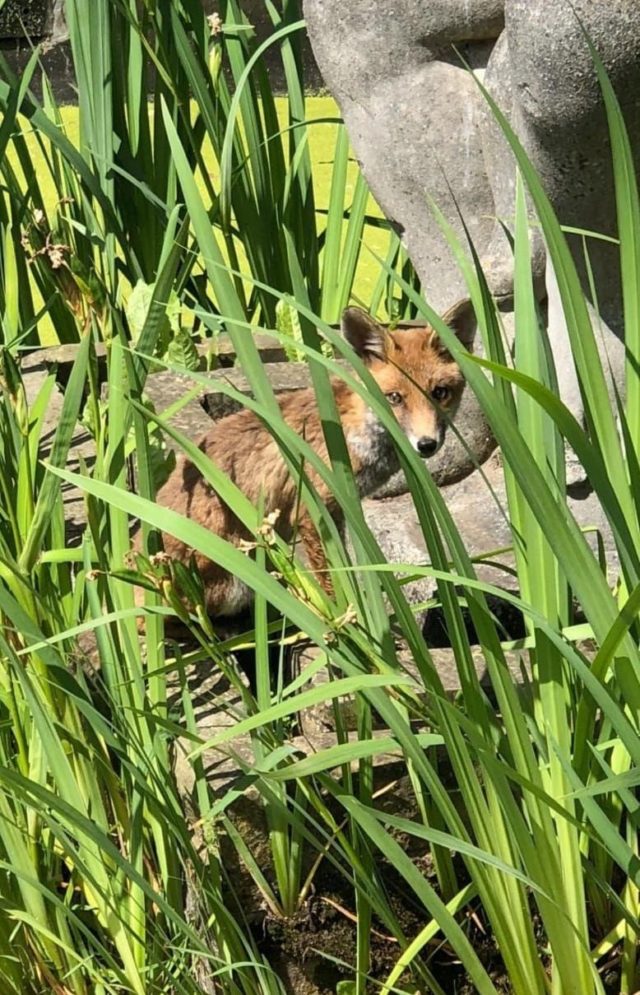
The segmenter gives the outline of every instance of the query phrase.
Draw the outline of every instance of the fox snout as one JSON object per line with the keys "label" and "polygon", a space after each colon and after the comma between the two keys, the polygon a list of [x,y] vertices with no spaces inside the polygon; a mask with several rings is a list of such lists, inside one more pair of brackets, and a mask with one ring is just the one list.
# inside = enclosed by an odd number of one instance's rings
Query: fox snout
{"label": "fox snout", "polygon": [[428,458],[434,455],[442,445],[442,432],[441,437],[437,439],[430,436],[422,436],[418,438],[415,444],[418,452],[423,458]]}
{"label": "fox snout", "polygon": [[435,455],[444,443],[446,431],[446,422],[444,414],[436,411],[423,397],[421,406],[426,409],[417,416],[412,418],[412,411],[396,411],[397,416],[412,446],[422,458],[427,459]]}

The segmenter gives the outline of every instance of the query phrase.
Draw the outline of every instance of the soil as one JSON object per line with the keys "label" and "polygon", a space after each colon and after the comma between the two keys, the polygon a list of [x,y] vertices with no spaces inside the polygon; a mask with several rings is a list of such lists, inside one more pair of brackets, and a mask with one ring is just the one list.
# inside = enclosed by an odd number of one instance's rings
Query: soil
{"label": "soil", "polygon": [[[281,965],[288,961],[298,965],[310,986],[308,990],[319,995],[334,995],[339,980],[354,976],[353,964],[356,941],[355,912],[352,895],[346,895],[346,882],[326,881],[324,873],[319,879],[316,894],[295,917],[287,921],[265,920],[260,947],[272,964]],[[473,995],[476,991],[450,947],[439,939],[425,952],[424,961],[444,991],[453,995]],[[424,912],[415,907],[410,895],[398,888],[392,869],[387,866],[381,871],[393,911],[409,941],[424,927]],[[385,978],[394,966],[401,951],[399,944],[385,929],[384,925],[374,918],[371,940],[371,978],[379,981]],[[498,991],[507,995],[509,990],[502,963],[490,936],[469,918],[467,932],[476,952],[487,969]],[[419,980],[407,975],[402,983]],[[427,868],[421,868],[428,878]]]}
{"label": "soil", "polygon": [[[355,977],[356,915],[353,887],[339,869],[325,859],[316,874],[313,893],[295,916],[285,920],[276,918],[257,903],[255,896],[247,893],[253,886],[247,877],[240,886],[239,876],[234,875],[236,898],[245,912],[252,907],[254,911],[249,917],[257,945],[280,976],[291,995],[334,995],[338,981]],[[409,943],[425,925],[425,910],[391,862],[375,850],[374,855],[376,870],[390,906]],[[439,936],[423,953],[423,961],[447,995],[475,995],[476,990],[448,944]],[[503,965],[495,944],[480,918],[469,915],[464,926],[470,941],[501,995],[510,992]],[[371,978],[380,981],[386,977],[397,961],[402,948],[386,925],[374,916],[371,934]],[[435,872],[426,843],[396,832],[394,837],[430,884],[437,888]],[[410,818],[417,817],[407,779],[401,779],[390,792],[377,800],[377,806]],[[459,861],[455,867],[461,884],[468,880],[463,863]],[[418,983],[419,977],[406,974],[402,984]]]}

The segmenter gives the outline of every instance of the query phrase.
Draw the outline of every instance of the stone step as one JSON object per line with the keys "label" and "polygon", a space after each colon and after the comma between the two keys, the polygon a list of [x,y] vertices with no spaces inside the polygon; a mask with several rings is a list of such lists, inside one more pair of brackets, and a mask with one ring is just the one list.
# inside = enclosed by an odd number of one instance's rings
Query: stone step
{"label": "stone step", "polygon": [[[219,385],[226,383],[247,396],[252,393],[248,379],[239,368],[224,368],[211,371],[206,375],[210,384],[202,386],[200,396],[192,401],[171,419],[171,423],[194,438],[211,426],[211,419],[220,419],[240,409],[241,404],[228,396]],[[153,402],[157,411],[161,412],[178,398],[197,386],[189,376],[177,374],[170,371],[163,371],[149,375],[145,387],[145,392]],[[264,363],[264,371],[275,392],[304,389],[310,385],[310,375],[306,363]]]}
{"label": "stone step", "polygon": [[[301,732],[312,740],[318,737],[335,735],[335,711],[331,700],[304,710],[300,715]],[[429,650],[446,694],[452,696],[460,691],[461,684],[454,654],[450,647]],[[507,667],[515,683],[522,684],[525,673],[529,672],[526,651],[512,650],[505,653]],[[339,707],[340,721],[349,733],[355,733],[357,726],[356,702],[353,697],[340,698]],[[422,687],[420,671],[406,644],[398,647],[398,659],[403,672],[414,678],[418,686]],[[299,672],[317,661],[324,654],[318,647],[309,646],[297,654],[296,667]],[[472,646],[471,650],[474,667],[480,683],[484,686],[490,685],[484,657],[479,646]],[[313,686],[321,686],[330,682],[329,673],[325,665],[313,675]],[[376,730],[380,735],[384,734],[384,730]]]}
{"label": "stone step", "polygon": [[[36,365],[48,368],[57,367],[61,382],[66,382],[79,348],[79,343],[67,343],[53,346],[35,349],[23,354],[23,365],[26,361],[32,369]],[[229,333],[221,332],[216,338],[208,339],[197,343],[196,348],[203,361],[203,369],[206,369],[206,361],[209,356],[215,356],[219,366],[228,368],[233,366],[237,359],[235,347]],[[286,354],[282,344],[278,338],[265,332],[255,330],[251,332],[255,344],[263,362],[270,364],[286,361]],[[94,347],[99,364],[105,364],[107,352],[105,343],[97,343]],[[425,322],[418,320],[400,321],[396,327],[400,330],[423,326]],[[337,330],[339,325],[330,326]]]}
{"label": "stone step", "polygon": [[[27,355],[31,358],[36,358],[48,368],[57,366],[61,382],[66,382],[79,348],[77,343],[67,343],[35,350]],[[220,366],[231,367],[236,360],[235,348],[229,334],[221,333],[217,338],[198,343],[196,348],[204,363],[209,356],[215,356]],[[267,363],[282,361],[286,359],[284,350],[278,339],[265,333],[253,332],[253,338],[263,361]],[[106,368],[106,347],[104,343],[97,343],[95,347],[96,356],[100,364]]]}

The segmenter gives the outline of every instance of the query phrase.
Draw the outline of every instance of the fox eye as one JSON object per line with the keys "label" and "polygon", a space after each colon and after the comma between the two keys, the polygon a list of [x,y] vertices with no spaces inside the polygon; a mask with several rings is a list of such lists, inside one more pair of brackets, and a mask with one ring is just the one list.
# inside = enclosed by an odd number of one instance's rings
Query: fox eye
{"label": "fox eye", "polygon": [[433,399],[439,402],[445,400],[449,395],[449,388],[442,386],[437,386],[431,391],[431,395]]}
{"label": "fox eye", "polygon": [[396,391],[393,391],[386,394],[387,399],[392,406],[397,406],[401,404],[403,400],[403,397],[401,393]]}

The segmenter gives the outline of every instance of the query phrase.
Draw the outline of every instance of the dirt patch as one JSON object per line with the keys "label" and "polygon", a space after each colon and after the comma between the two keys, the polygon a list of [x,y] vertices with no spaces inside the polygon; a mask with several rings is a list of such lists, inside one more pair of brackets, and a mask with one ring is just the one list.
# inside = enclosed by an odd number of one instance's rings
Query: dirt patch
{"label": "dirt patch", "polygon": [[[353,885],[339,868],[324,859],[314,880],[313,892],[297,914],[287,919],[276,918],[249,894],[251,881],[246,877],[235,897],[246,912],[251,907],[250,923],[257,946],[280,976],[291,995],[334,995],[338,981],[354,977],[357,930],[357,916]],[[377,881],[407,942],[411,941],[425,926],[425,910],[395,866],[377,851],[373,851]],[[423,949],[423,960],[444,991],[453,995],[474,995],[476,990],[448,944],[439,936]],[[509,990],[499,952],[480,916],[468,915],[463,925],[476,952],[492,978],[498,992],[507,995]],[[371,932],[371,978],[379,981],[386,979],[404,948],[386,924],[374,915]],[[412,836],[396,833],[394,837],[425,879],[436,889],[437,882],[431,856],[425,843]],[[390,792],[378,800],[377,806],[409,818],[418,818],[408,779],[400,779]],[[468,879],[462,860],[455,865],[461,883]],[[406,974],[403,984],[419,984],[419,977]],[[239,879],[234,875],[234,885],[238,887]]]}
{"label": "dirt patch", "polygon": [[[257,936],[259,947],[287,983],[287,973],[282,970],[285,964],[297,965],[297,987],[303,976],[310,992],[320,995],[334,995],[338,981],[355,976],[356,916],[353,896],[346,881],[337,879],[330,871],[319,876],[315,894],[295,917],[284,921],[265,916]],[[440,936],[424,949],[423,958],[429,969],[445,991],[454,995],[473,995],[476,991],[449,945]],[[383,861],[379,868],[381,882],[386,891],[390,906],[408,941],[412,940],[425,925],[424,910],[419,908],[393,868]],[[481,920],[469,917],[466,923],[466,932],[477,954],[492,978],[498,992],[507,994],[510,990],[496,946]],[[379,981],[387,977],[402,953],[402,946],[379,919],[374,916],[371,933],[371,977]],[[424,860],[415,862],[421,872],[435,886],[432,867]],[[419,978],[406,974],[402,983],[418,983]],[[303,989],[293,986],[290,991],[298,995]]]}

